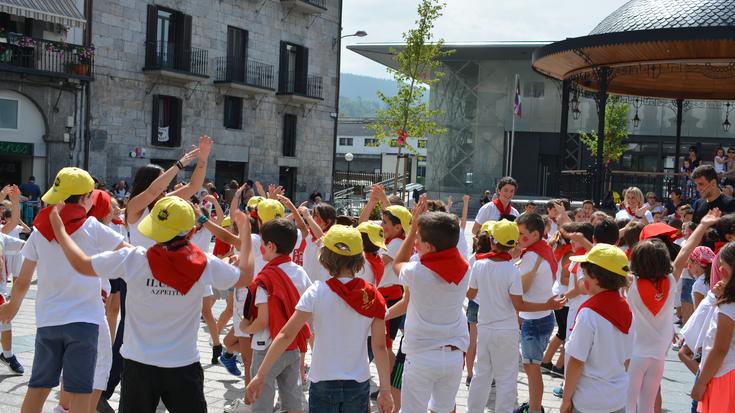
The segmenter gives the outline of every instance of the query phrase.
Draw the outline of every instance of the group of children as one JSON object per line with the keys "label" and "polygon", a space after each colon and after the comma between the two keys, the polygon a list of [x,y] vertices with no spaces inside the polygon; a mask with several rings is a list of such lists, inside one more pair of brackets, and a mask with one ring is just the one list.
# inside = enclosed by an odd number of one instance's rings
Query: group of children
{"label": "group of children", "polygon": [[[196,339],[203,319],[212,339],[212,364],[220,363],[231,373],[240,377],[237,353],[244,364],[245,396],[226,405],[225,412],[272,412],[278,395],[280,411],[304,412],[303,387],[308,380],[308,409],[312,412],[370,412],[372,396],[379,412],[453,412],[465,367],[469,389],[468,412],[483,412],[494,384],[496,412],[542,412],[543,371],[564,376],[561,412],[653,412],[660,407],[660,387],[666,353],[674,341],[682,360],[697,376],[692,392],[694,412],[735,412],[735,339],[735,283],[731,276],[735,255],[735,218],[713,208],[690,234],[648,219],[645,209],[629,208],[625,226],[587,206],[570,214],[567,200],[549,200],[543,215],[527,210],[520,214],[511,204],[518,184],[509,176],[499,181],[496,198],[482,208],[473,227],[474,242],[471,250],[465,237],[469,196],[464,197],[461,218],[449,213],[451,206],[422,196],[411,211],[376,185],[359,219],[338,215],[330,205],[296,206],[272,185],[241,205],[241,190],[234,195],[227,217],[215,198],[191,201],[203,183],[212,140],[203,135],[198,146],[166,170],[151,164],[138,170],[124,213],[116,210],[108,193],[96,189],[91,175],[78,168],[62,168],[43,200],[48,206],[39,213],[27,242],[4,234],[18,226],[17,188],[7,187],[1,195],[10,198],[8,218],[0,238],[4,258],[19,252],[23,259],[14,279],[8,301],[0,306],[3,335],[2,362],[18,361],[6,347],[6,330],[20,308],[36,273],[36,351],[22,413],[40,413],[51,389],[64,382],[57,412],[89,413],[99,410],[121,379],[120,412],[154,412],[161,401],[170,412],[207,412],[203,375]],[[695,278],[695,303],[679,337],[674,334],[674,312],[681,277]],[[517,407],[519,356],[529,385],[529,401]],[[177,174],[196,161],[190,182],[166,191]],[[118,292],[122,319],[118,328],[105,303]],[[377,366],[378,392],[370,394],[370,362]],[[217,320],[211,309],[217,298],[228,302]],[[714,251],[705,245],[718,233]]]}

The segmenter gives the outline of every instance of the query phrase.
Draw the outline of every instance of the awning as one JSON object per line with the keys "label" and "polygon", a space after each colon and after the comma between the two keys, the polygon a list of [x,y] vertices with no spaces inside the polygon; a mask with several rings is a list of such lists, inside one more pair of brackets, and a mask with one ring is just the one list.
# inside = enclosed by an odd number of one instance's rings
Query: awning
{"label": "awning", "polygon": [[86,23],[84,16],[77,7],[74,0],[0,0],[0,12],[16,15],[63,25],[69,27],[75,27],[84,28]]}

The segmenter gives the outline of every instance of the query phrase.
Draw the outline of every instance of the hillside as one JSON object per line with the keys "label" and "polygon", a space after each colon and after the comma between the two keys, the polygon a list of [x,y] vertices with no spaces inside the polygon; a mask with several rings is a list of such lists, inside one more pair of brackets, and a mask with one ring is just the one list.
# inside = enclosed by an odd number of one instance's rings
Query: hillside
{"label": "hillside", "polygon": [[[365,76],[347,73],[341,73],[340,84],[340,117],[373,117],[378,109],[380,109],[382,105],[377,96],[377,92],[379,91],[389,96],[395,95],[397,91],[395,81],[388,79],[384,79]],[[424,96],[424,100],[428,101],[428,92]]]}

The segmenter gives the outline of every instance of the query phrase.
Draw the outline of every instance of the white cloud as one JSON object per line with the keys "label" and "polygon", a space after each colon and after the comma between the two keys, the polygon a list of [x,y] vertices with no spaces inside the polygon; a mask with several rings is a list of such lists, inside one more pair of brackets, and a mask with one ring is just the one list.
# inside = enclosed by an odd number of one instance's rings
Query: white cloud
{"label": "white cloud", "polygon": [[[551,41],[586,35],[602,20],[626,2],[626,0],[447,0],[444,15],[437,21],[434,34],[448,42],[520,40]],[[343,8],[343,35],[364,29],[369,35],[363,38],[351,37],[343,40],[341,71],[379,77],[388,77],[384,67],[346,49],[345,45],[359,43],[400,42],[402,33],[413,27],[416,16],[417,0],[345,0]]]}

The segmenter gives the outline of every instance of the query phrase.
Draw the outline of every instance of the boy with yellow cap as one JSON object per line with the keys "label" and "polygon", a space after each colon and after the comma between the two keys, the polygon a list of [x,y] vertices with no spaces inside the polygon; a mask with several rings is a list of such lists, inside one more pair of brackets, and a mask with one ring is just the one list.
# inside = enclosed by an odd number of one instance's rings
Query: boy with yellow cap
{"label": "boy with yellow cap", "polygon": [[[60,373],[64,370],[64,389],[71,394],[70,412],[88,412],[93,386],[100,323],[105,320],[103,303],[100,296],[101,284],[98,278],[85,277],[65,259],[51,225],[50,217],[55,208],[49,207],[39,212],[34,222],[35,230],[30,236],[21,252],[24,259],[19,277],[12,287],[12,299],[0,308],[0,321],[9,321],[16,315],[28,290],[35,270],[38,283],[36,302],[36,320],[37,328],[33,368],[22,410],[26,412],[40,412],[51,389],[59,385]],[[122,236],[94,218],[88,220],[87,213],[92,205],[93,179],[85,170],[69,167],[59,170],[52,187],[41,199],[48,204],[60,203],[59,223],[86,254],[95,254],[120,248],[125,245]]]}
{"label": "boy with yellow cap", "polygon": [[624,412],[627,398],[628,378],[626,371],[626,362],[631,358],[633,343],[632,334],[628,334],[632,323],[632,312],[627,302],[618,291],[628,283],[628,260],[624,252],[614,246],[600,243],[595,245],[586,255],[569,257],[571,261],[580,263],[584,274],[584,282],[591,297],[580,306],[565,345],[565,380],[561,413],[596,411],[620,413]]}
{"label": "boy with yellow cap", "polygon": [[[68,235],[57,205],[51,209],[50,219],[54,234],[68,261],[83,279],[99,280],[90,276],[102,275],[107,278],[122,278],[127,284],[127,311],[125,337],[121,352],[125,359],[121,397],[121,410],[131,412],[154,413],[161,399],[170,412],[207,411],[203,388],[203,376],[197,342],[203,295],[207,284],[219,289],[247,286],[252,279],[252,260],[241,260],[239,269],[202,251],[189,241],[189,236],[195,225],[195,215],[189,203],[175,196],[160,198],[149,215],[142,219],[138,227],[140,233],[157,243],[152,248],[129,247],[90,256],[78,247],[78,241]],[[233,216],[243,234],[249,234],[249,223],[243,214],[236,211]],[[243,237],[240,248],[242,252],[250,247],[250,237]],[[65,386],[68,372],[78,371],[79,366],[65,370]]]}
{"label": "boy with yellow cap", "polygon": [[311,383],[309,391],[309,412],[353,411],[358,412],[369,411],[370,370],[365,342],[370,331],[375,338],[372,343],[378,369],[380,392],[378,398],[379,412],[392,412],[393,404],[390,394],[388,362],[384,338],[385,330],[383,320],[386,310],[385,302],[372,284],[355,276],[364,265],[362,238],[360,232],[355,228],[334,224],[324,236],[319,260],[331,276],[326,282],[317,281],[309,287],[299,300],[294,313],[272,343],[259,369],[248,386],[249,398],[258,399],[263,391],[265,381],[275,364],[309,319],[313,327],[319,332],[315,339],[309,376]]}
{"label": "boy with yellow cap", "polygon": [[516,403],[517,391],[519,334],[517,312],[553,309],[563,306],[563,300],[550,299],[546,304],[524,303],[520,270],[514,265],[509,251],[518,245],[519,233],[518,226],[513,222],[504,219],[499,221],[489,221],[482,225],[480,233],[486,232],[490,237],[491,251],[487,253],[478,253],[472,268],[468,292],[467,296],[479,303],[477,359],[474,365],[473,378],[470,384],[468,402],[468,412],[484,413],[493,378],[496,384],[495,411],[499,413],[511,413]]}

